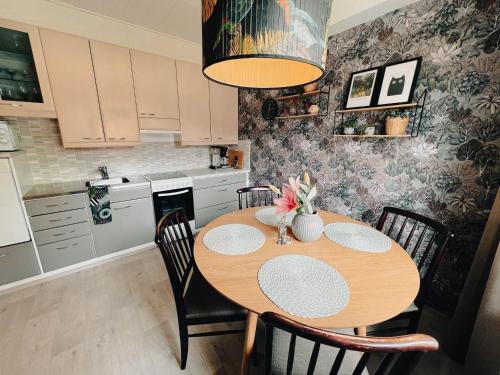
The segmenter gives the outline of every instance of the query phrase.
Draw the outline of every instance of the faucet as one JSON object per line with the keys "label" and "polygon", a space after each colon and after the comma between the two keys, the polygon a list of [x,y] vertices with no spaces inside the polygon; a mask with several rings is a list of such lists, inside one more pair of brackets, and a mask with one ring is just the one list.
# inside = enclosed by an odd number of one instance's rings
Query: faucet
{"label": "faucet", "polygon": [[100,166],[99,165],[98,170],[101,174],[102,179],[109,179],[108,170],[107,172],[107,167],[105,166]]}

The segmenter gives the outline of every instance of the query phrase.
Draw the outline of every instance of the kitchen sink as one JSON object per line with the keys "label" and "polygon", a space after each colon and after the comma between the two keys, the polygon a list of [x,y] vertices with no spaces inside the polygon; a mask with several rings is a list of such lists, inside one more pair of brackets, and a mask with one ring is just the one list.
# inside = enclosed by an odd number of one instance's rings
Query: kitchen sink
{"label": "kitchen sink", "polygon": [[127,178],[123,177],[122,177],[117,178],[103,179],[93,180],[87,181],[86,184],[88,186],[103,186],[118,185],[127,183],[131,182]]}

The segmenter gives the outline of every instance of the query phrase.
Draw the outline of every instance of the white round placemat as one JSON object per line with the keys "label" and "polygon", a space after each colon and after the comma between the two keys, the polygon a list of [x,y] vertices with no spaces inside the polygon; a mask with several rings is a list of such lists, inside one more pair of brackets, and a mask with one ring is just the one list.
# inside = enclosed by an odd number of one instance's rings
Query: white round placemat
{"label": "white round placemat", "polygon": [[349,289],[347,283],[340,273],[327,263],[311,257],[300,255],[282,255],[269,260],[261,266],[258,272],[258,282],[263,293],[276,305],[283,310],[293,315],[305,318],[317,318],[335,315],[345,308],[349,300]]}
{"label": "white round placemat", "polygon": [[208,249],[221,254],[230,255],[241,255],[251,253],[257,251],[264,244],[266,239],[264,234],[256,228],[245,224],[227,224],[219,226],[208,231],[203,238],[203,242]]}
{"label": "white round placemat", "polygon": [[338,222],[326,225],[324,229],[325,236],[332,241],[344,246],[352,249],[366,252],[379,253],[387,251],[391,248],[392,244],[391,239],[384,234],[377,230],[369,227],[353,223]]}
{"label": "white round placemat", "polygon": [[[255,212],[255,216],[258,221],[266,225],[274,226],[278,226],[280,221],[281,216],[276,213],[276,207],[266,207]],[[286,214],[286,220],[287,226],[291,226],[292,221],[296,214],[296,212],[294,211]]]}

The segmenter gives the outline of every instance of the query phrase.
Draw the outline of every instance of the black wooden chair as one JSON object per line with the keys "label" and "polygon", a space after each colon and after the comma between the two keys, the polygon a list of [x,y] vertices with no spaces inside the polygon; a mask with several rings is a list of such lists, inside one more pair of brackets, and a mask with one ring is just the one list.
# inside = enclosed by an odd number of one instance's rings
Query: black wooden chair
{"label": "black wooden chair", "polygon": [[[408,320],[407,333],[416,333],[419,321],[431,283],[438,265],[444,254],[451,235],[446,227],[434,220],[413,212],[393,207],[385,207],[377,225],[377,229],[384,233],[402,246],[410,255],[415,262],[419,271],[421,280],[421,286],[418,294],[413,304],[403,312],[389,321],[395,321]],[[402,329],[397,326],[385,329],[378,327],[369,333],[382,334]]]}
{"label": "black wooden chair", "polygon": [[182,209],[176,209],[165,215],[158,224],[156,230],[156,242],[161,252],[170,280],[176,305],[180,337],[181,357],[181,369],[185,369],[188,355],[188,337],[211,336],[243,332],[243,330],[227,330],[196,333],[189,333],[188,326],[196,325],[235,322],[246,320],[246,311],[226,299],[207,283],[195,265],[193,253],[194,238],[188,221]]}
{"label": "black wooden chair", "polygon": [[274,192],[267,186],[252,186],[238,189],[237,191],[239,199],[239,209],[262,206],[272,206],[273,204]]}
{"label": "black wooden chair", "polygon": [[377,375],[394,375],[409,374],[424,353],[437,350],[439,346],[438,342],[430,336],[418,334],[394,337],[367,337],[335,333],[310,327],[271,312],[266,312],[261,316],[266,328],[265,374],[309,374],[351,374],[355,375],[368,374],[367,367],[373,369],[370,373]]}

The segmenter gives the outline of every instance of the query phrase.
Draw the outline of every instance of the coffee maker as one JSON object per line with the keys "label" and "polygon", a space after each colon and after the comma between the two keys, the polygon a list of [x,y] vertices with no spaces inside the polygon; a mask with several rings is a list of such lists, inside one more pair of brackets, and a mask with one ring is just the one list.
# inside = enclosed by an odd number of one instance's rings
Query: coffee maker
{"label": "coffee maker", "polygon": [[210,154],[210,161],[211,163],[210,168],[212,169],[216,169],[221,168],[221,162],[220,149],[216,147],[212,147],[209,152]]}
{"label": "coffee maker", "polygon": [[222,168],[226,168],[230,167],[229,164],[228,152],[228,148],[226,147],[220,147],[220,167]]}

